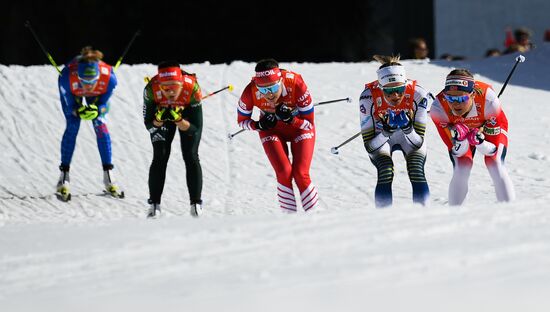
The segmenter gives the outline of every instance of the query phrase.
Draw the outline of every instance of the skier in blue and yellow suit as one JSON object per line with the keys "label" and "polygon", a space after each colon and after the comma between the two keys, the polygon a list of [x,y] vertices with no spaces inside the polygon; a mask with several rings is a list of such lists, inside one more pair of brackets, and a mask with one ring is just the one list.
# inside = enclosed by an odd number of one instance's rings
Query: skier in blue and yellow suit
{"label": "skier in blue and yellow suit", "polygon": [[88,46],[82,49],[81,54],[76,57],[64,67],[58,80],[62,110],[66,120],[66,126],[61,143],[61,176],[58,183],[58,193],[69,193],[69,171],[81,120],[91,120],[96,136],[104,173],[105,190],[113,195],[119,194],[118,188],[112,180],[111,172],[113,168],[110,135],[105,121],[109,108],[109,100],[118,82],[111,66],[102,61],[103,53]]}

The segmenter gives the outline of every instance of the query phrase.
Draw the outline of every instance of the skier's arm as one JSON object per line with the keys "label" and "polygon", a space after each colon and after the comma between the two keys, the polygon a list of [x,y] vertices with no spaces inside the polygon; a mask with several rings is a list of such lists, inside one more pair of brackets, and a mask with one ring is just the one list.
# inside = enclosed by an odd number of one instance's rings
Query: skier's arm
{"label": "skier's arm", "polygon": [[449,118],[446,113],[437,99],[433,103],[430,110],[430,116],[442,140],[447,147],[448,151],[453,155],[459,157],[463,156],[468,150],[470,145],[467,140],[458,141],[452,138],[449,127]]}
{"label": "skier's arm", "polygon": [[203,119],[202,116],[202,106],[201,102],[202,96],[201,89],[198,83],[195,82],[189,104],[185,109],[183,113],[183,117],[184,117],[181,121],[176,123],[179,129],[187,134],[192,135],[202,128]]}
{"label": "skier's arm", "polygon": [[250,83],[244,90],[239,100],[237,110],[237,122],[240,127],[245,130],[258,131],[257,124],[251,117],[253,112],[253,109],[252,88]]}
{"label": "skier's arm", "polygon": [[360,114],[360,119],[361,131],[364,145],[368,153],[372,153],[379,149],[390,139],[382,134],[384,133],[380,132],[376,133],[375,123],[374,118],[372,114],[373,108],[373,101],[371,91],[367,87],[360,96],[359,104]]}
{"label": "skier's arm", "polygon": [[427,121],[428,110],[433,100],[433,95],[417,84],[415,88],[414,98],[414,102],[415,106],[414,111],[411,117],[413,119],[412,128],[405,132],[405,136],[409,143],[415,147],[420,148],[424,142],[424,138]]}
{"label": "skier's arm", "polygon": [[155,132],[159,128],[154,124],[155,118],[155,113],[157,109],[157,106],[153,99],[154,99],[153,94],[151,83],[148,83],[145,88],[143,94],[143,113],[144,123],[147,130],[151,133]]}
{"label": "skier's arm", "polygon": [[98,108],[98,110],[99,114],[106,113],[107,111],[107,103],[112,95],[114,90],[117,85],[117,79],[115,74],[113,70],[111,68],[111,74],[109,82],[107,89],[105,93],[101,95],[99,95],[95,103],[94,103]]}
{"label": "skier's arm", "polygon": [[298,115],[295,116],[290,124],[295,128],[305,130],[310,130],[314,128],[314,107],[312,101],[310,93],[306,85],[301,76],[296,74],[296,82],[294,86],[296,94],[296,106],[298,110]]}
{"label": "skier's arm", "polygon": [[483,132],[485,140],[475,148],[484,155],[491,156],[495,153],[499,144],[507,146],[508,142],[507,134],[508,128],[508,120],[502,109],[500,101],[495,92],[492,88],[488,88],[485,100],[485,117],[484,115],[485,122],[483,128]]}

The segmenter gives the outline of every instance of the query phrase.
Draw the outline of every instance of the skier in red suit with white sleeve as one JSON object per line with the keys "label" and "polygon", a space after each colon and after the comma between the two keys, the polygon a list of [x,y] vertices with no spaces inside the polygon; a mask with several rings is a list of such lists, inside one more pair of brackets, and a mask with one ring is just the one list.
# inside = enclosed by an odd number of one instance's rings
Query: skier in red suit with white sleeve
{"label": "skier in red suit with white sleeve", "polygon": [[[278,62],[270,58],[258,62],[255,68],[255,75],[244,90],[239,101],[238,110],[238,123],[240,127],[246,130],[258,131],[264,150],[276,174],[278,184],[277,188],[279,207],[287,212],[297,212],[297,206],[292,184],[293,179],[299,190],[303,210],[308,211],[318,205],[318,197],[317,188],[312,184],[309,173],[315,142],[314,109],[311,97],[305,82],[299,74],[279,68]],[[254,106],[260,110],[260,118],[257,122],[251,118]],[[289,158],[289,148],[287,143],[290,143],[290,151],[292,155],[292,163]]]}
{"label": "skier in red suit with white sleeve", "polygon": [[449,188],[449,205],[461,205],[464,201],[468,191],[468,181],[473,163],[473,158],[476,151],[484,155],[486,165],[494,185],[497,199],[499,201],[512,201],[515,196],[514,189],[504,164],[508,143],[508,121],[502,109],[498,96],[490,85],[474,79],[473,75],[467,69],[455,69],[446,77],[445,88],[438,95],[431,108],[430,115],[443,141],[447,145],[453,166],[453,175]]}

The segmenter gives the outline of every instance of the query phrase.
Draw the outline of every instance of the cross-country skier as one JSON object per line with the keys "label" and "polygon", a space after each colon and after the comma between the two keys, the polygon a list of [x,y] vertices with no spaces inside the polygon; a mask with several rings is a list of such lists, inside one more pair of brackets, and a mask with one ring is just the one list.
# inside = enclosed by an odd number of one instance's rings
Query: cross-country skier
{"label": "cross-country skier", "polygon": [[109,100],[118,82],[111,66],[102,61],[103,53],[88,46],[82,49],[80,54],[65,66],[58,80],[62,110],[66,119],[66,126],[61,143],[61,163],[60,167],[61,173],[57,186],[57,190],[64,200],[70,200],[69,181],[69,171],[81,120],[91,121],[95,132],[104,173],[103,178],[105,190],[113,196],[122,197],[123,193],[114,182],[112,172],[114,167],[112,161],[111,140],[106,121],[106,115],[109,110]]}
{"label": "cross-country skier", "polygon": [[410,80],[406,78],[405,69],[399,62],[399,56],[381,56],[375,55],[374,59],[382,63],[377,72],[378,80],[366,84],[365,89],[361,94],[359,103],[360,113],[360,122],[363,141],[372,163],[376,166],[378,178],[375,193],[375,207],[386,207],[392,205],[392,185],[394,174],[394,164],[391,156],[395,150],[401,150],[405,156],[408,174],[413,190],[413,202],[426,205],[429,198],[429,189],[424,172],[424,166],[426,159],[426,146],[424,139],[427,120],[427,112],[433,99],[432,95],[417,84],[416,80]]}
{"label": "cross-country skier", "polygon": [[448,191],[449,205],[461,205],[464,201],[468,191],[468,182],[473,163],[473,158],[476,151],[484,155],[486,165],[494,184],[496,195],[498,201],[512,201],[515,196],[513,186],[504,164],[508,143],[507,133],[508,129],[508,122],[496,93],[490,85],[474,79],[472,73],[465,69],[455,69],[446,77],[445,88],[437,95],[430,112],[431,117],[443,141],[448,148],[453,166],[453,174]]}
{"label": "cross-country skier", "polygon": [[[265,152],[276,174],[278,184],[277,189],[279,206],[283,211],[296,212],[297,206],[292,181],[294,180],[299,190],[302,206],[305,211],[315,208],[318,204],[318,197],[317,188],[312,184],[309,171],[315,143],[314,109],[311,97],[307,87],[300,74],[279,68],[278,62],[270,58],[258,62],[255,68],[255,75],[243,91],[238,104],[238,116],[237,121],[240,127],[246,130],[258,131],[259,137]],[[254,106],[260,110],[260,118],[257,122],[251,118]],[[292,155],[292,162],[289,158],[289,144]]]}
{"label": "cross-country skier", "polygon": [[145,88],[143,96],[144,100],[143,112],[145,126],[149,132],[153,148],[153,159],[150,167],[148,183],[149,187],[149,202],[150,206],[147,217],[157,217],[161,211],[160,204],[165,182],[167,166],[171,150],[171,145],[177,128],[180,136],[180,145],[186,168],[186,178],[190,202],[190,215],[197,217],[202,213],[202,171],[199,159],[198,150],[202,132],[203,120],[201,101],[202,96],[200,87],[195,76],[180,69],[179,63],[171,60],[158,64],[158,74],[152,78]]}

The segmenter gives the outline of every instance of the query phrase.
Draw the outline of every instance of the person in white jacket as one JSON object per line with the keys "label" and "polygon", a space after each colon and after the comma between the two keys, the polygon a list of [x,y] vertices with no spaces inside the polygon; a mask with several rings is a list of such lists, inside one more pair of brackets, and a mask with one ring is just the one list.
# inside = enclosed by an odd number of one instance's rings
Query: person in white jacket
{"label": "person in white jacket", "polygon": [[407,165],[407,169],[413,192],[413,202],[426,205],[429,199],[429,188],[425,177],[424,168],[426,157],[426,146],[424,139],[427,120],[427,113],[434,96],[418,85],[416,81],[407,79],[404,67],[399,62],[399,56],[381,56],[375,55],[374,59],[382,63],[377,72],[378,79],[366,85],[359,102],[361,129],[364,145],[371,161],[376,166],[378,178],[375,193],[375,206],[380,207],[391,206],[393,201],[392,192],[392,185],[394,174],[394,164],[391,156],[396,149],[403,152]]}

